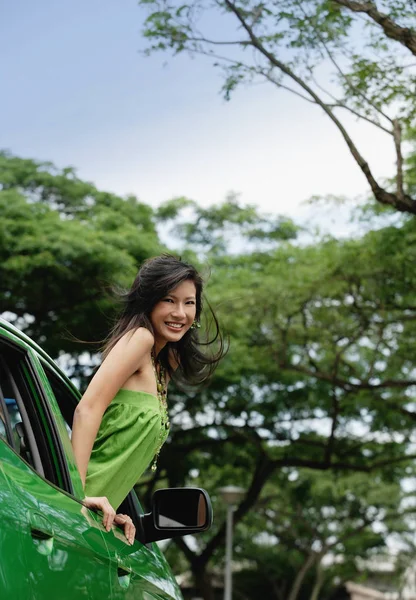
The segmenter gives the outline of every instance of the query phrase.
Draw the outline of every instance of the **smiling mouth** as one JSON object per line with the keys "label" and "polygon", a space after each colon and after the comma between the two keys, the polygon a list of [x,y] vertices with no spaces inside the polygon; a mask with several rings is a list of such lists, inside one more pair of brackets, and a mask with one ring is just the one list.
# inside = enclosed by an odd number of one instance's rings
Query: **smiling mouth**
{"label": "smiling mouth", "polygon": [[180,331],[184,326],[184,324],[182,323],[169,322],[165,322],[165,325],[173,329]]}

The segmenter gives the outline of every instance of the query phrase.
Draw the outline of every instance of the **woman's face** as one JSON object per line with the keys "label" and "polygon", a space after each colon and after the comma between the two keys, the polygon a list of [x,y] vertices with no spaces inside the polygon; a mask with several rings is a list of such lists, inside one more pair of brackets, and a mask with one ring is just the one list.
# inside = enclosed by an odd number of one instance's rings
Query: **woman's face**
{"label": "woman's face", "polygon": [[192,280],[185,280],[172,290],[155,305],[150,315],[150,319],[153,327],[156,341],[160,344],[179,341],[191,326],[195,318],[196,312],[196,287]]}

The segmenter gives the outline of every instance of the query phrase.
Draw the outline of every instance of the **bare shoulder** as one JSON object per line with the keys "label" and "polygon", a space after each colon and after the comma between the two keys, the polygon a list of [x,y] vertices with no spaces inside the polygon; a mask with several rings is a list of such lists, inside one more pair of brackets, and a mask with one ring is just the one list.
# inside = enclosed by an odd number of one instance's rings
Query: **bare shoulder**
{"label": "bare shoulder", "polygon": [[143,327],[140,327],[132,331],[127,332],[118,342],[119,349],[123,356],[123,360],[133,360],[135,364],[139,366],[142,361],[150,352],[154,344],[154,338],[151,332],[147,329]]}
{"label": "bare shoulder", "polygon": [[137,330],[131,331],[122,336],[112,348],[97,371],[89,385],[81,401],[85,406],[96,407],[100,414],[103,414],[105,410],[119,390],[133,374],[142,369],[147,362],[150,361],[150,352],[154,342],[153,334],[144,328],[138,328]]}
{"label": "bare shoulder", "polygon": [[128,332],[125,336],[127,343],[139,346],[149,350],[153,347],[154,343],[154,337],[152,333],[148,329],[144,327],[139,327],[132,332]]}

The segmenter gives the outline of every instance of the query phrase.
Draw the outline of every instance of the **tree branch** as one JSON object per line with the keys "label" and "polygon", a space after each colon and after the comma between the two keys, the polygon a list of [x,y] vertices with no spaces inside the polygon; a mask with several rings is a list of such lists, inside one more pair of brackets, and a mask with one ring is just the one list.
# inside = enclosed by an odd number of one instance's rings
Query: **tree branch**
{"label": "tree branch", "polygon": [[317,104],[316,103],[313,99],[309,98],[287,86],[274,79],[270,72],[265,72],[267,71],[260,70],[259,72],[267,79],[272,83],[278,87],[284,89],[306,101],[313,104]]}
{"label": "tree branch", "polygon": [[365,94],[359,90],[351,83],[350,78],[346,75],[344,73],[334,58],[332,53],[329,49],[325,41],[319,31],[314,26],[313,22],[310,16],[305,10],[300,2],[298,0],[297,4],[307,20],[310,22],[313,28],[329,59],[341,77],[346,83],[350,90],[357,94],[374,109],[379,113],[387,120],[393,125],[393,120],[371,101],[367,98]]}
{"label": "tree branch", "polygon": [[[251,484],[245,498],[240,505],[234,515],[234,523],[238,523],[252,507],[256,502],[262,490],[264,485],[277,466],[265,456],[261,456],[257,464],[252,479]],[[199,555],[197,560],[199,568],[207,564],[216,548],[221,544],[225,536],[226,525],[224,522],[216,534],[210,540],[201,554]]]}
{"label": "tree branch", "polygon": [[416,31],[412,29],[399,26],[397,23],[386,14],[379,11],[375,3],[370,1],[364,2],[353,0],[332,0],[333,2],[354,12],[367,14],[369,17],[382,28],[386,36],[400,43],[409,49],[412,54],[416,56]]}
{"label": "tree branch", "polygon": [[402,212],[406,212],[416,214],[416,201],[406,194],[402,199],[380,187],[373,175],[368,164],[361,155],[351,138],[342,124],[325,102],[301,79],[285,64],[280,61],[269,51],[263,46],[251,28],[244,19],[239,9],[229,0],[225,0],[225,3],[233,14],[235,14],[240,23],[247,33],[251,41],[251,45],[267,58],[271,64],[280,70],[299,85],[303,90],[307,92],[324,111],[337,127],[348,146],[352,155],[362,171],[368,182],[376,199],[381,203],[389,205]]}
{"label": "tree branch", "polygon": [[188,42],[201,42],[206,43],[211,45],[232,46],[232,45],[247,46],[251,44],[250,42],[246,40],[224,41],[219,41],[213,40],[203,37],[194,37],[188,36],[187,39]]}
{"label": "tree branch", "polygon": [[[256,503],[265,484],[268,480],[270,476],[278,467],[289,466],[294,466],[307,467],[322,470],[332,469],[347,470],[363,472],[370,472],[381,467],[386,466],[406,460],[414,460],[416,455],[401,456],[394,459],[388,459],[374,463],[367,466],[344,463],[337,463],[327,464],[322,462],[287,458],[270,461],[264,454],[257,463],[250,487],[245,498],[236,511],[234,517],[234,523],[238,523]],[[182,546],[181,542],[176,542],[184,552],[192,566],[194,571],[203,571],[215,551],[222,542],[225,537],[226,524],[224,523],[213,537],[208,543],[202,553],[198,555],[187,546]]]}
{"label": "tree branch", "polygon": [[329,382],[347,391],[374,390],[387,388],[404,389],[411,386],[416,385],[416,380],[411,379],[409,380],[386,380],[380,383],[375,383],[373,384],[368,381],[362,381],[359,383],[354,383],[344,379],[342,379],[332,374],[323,372],[316,369],[315,370],[299,365],[294,365],[280,362],[279,361],[279,366],[288,370],[301,373],[320,380]]}
{"label": "tree branch", "polygon": [[317,461],[304,459],[290,458],[277,459],[273,462],[274,468],[283,467],[303,467],[318,470],[325,471],[330,469],[334,470],[358,472],[368,473],[381,468],[405,461],[410,461],[416,459],[416,454],[404,455],[399,457],[381,460],[368,465],[338,462],[326,463],[322,461]]}
{"label": "tree branch", "polygon": [[196,554],[191,550],[182,537],[178,537],[173,539],[173,540],[175,544],[183,553],[191,565],[193,565],[193,561],[195,560]]}
{"label": "tree branch", "polygon": [[336,390],[332,389],[332,416],[331,430],[330,435],[327,442],[324,454],[324,461],[331,464],[332,453],[334,445],[335,439],[335,435],[338,423],[339,405],[338,400],[336,396]]}
{"label": "tree branch", "polygon": [[396,186],[396,192],[399,199],[404,199],[403,176],[403,158],[401,150],[401,146],[402,136],[401,126],[398,119],[394,119],[393,124],[393,133],[397,159],[396,163],[397,167]]}
{"label": "tree branch", "polygon": [[312,551],[308,556],[306,560],[298,571],[295,578],[291,589],[287,600],[296,600],[300,591],[301,586],[307,573],[317,560],[318,555]]}

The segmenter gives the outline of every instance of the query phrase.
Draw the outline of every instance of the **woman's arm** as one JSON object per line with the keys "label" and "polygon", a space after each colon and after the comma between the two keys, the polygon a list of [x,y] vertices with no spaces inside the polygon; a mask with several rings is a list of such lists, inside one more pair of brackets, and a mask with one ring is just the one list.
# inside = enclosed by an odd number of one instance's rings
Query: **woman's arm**
{"label": "woman's arm", "polygon": [[105,359],[93,378],[75,410],[72,433],[72,446],[83,486],[85,486],[87,469],[92,449],[104,412],[118,391],[132,374],[142,367],[145,358],[150,352],[154,343],[153,335],[146,328],[139,328],[133,332],[129,332],[120,339]]}

